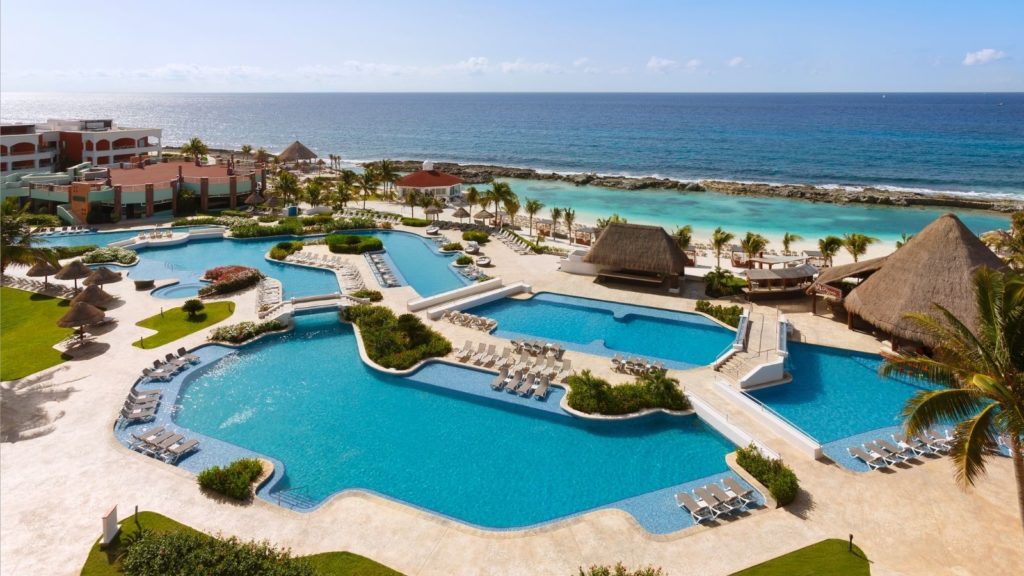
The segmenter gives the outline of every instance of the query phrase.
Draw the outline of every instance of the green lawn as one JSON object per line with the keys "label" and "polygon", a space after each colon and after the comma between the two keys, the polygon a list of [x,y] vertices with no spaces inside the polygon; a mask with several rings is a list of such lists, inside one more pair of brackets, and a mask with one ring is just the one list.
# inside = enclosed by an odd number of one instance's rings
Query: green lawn
{"label": "green lawn", "polygon": [[795,551],[736,573],[732,576],[809,576],[823,574],[835,576],[866,576],[870,574],[869,562],[864,554],[857,546],[853,546],[853,553],[849,552],[847,540],[829,539]]}
{"label": "green lawn", "polygon": [[0,287],[0,380],[14,380],[53,366],[69,359],[51,347],[72,333],[72,329],[58,327],[55,322],[69,310],[67,301],[7,287]]}
{"label": "green lawn", "polygon": [[[370,576],[402,576],[402,574],[364,557],[347,552],[331,552],[306,557],[321,576],[345,576],[349,575]],[[118,538],[104,550],[100,549],[98,541],[92,548],[81,572],[82,576],[121,576],[116,560],[121,552],[120,543],[124,536],[139,531],[134,516],[130,515],[122,520],[122,530]],[[192,528],[154,512],[140,512],[138,516],[138,524],[144,528],[158,532],[183,531],[196,532]]]}
{"label": "green lawn", "polygon": [[161,313],[145,319],[137,323],[138,326],[156,330],[157,334],[145,337],[140,344],[138,340],[132,345],[146,349],[158,347],[210,326],[227,318],[234,312],[234,302],[215,302],[206,304],[205,310],[191,319],[178,307],[165,310]]}

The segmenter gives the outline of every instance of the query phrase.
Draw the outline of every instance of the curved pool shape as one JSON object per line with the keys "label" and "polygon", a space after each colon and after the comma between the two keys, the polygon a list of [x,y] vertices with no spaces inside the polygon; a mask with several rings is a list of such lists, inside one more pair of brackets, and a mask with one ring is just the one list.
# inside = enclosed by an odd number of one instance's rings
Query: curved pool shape
{"label": "curved pool shape", "polygon": [[397,267],[402,278],[421,296],[430,296],[465,286],[470,282],[455,271],[450,265],[459,253],[443,254],[434,243],[418,235],[402,231],[384,231],[356,231],[352,234],[369,235],[379,238],[384,243],[387,254]]}
{"label": "curved pool shape", "polygon": [[208,284],[198,283],[180,283],[167,286],[151,291],[151,295],[160,298],[170,299],[181,298],[187,298],[197,296],[199,289]]}
{"label": "curved pool shape", "polygon": [[[135,238],[142,232],[151,232],[154,228],[113,231],[68,234],[63,233],[39,235],[41,245],[52,247],[57,246],[73,246],[94,245],[102,247],[114,242]],[[181,226],[172,228],[176,232],[182,232],[212,228],[209,226]]]}
{"label": "curved pool shape", "polygon": [[557,342],[569,349],[610,357],[616,352],[664,361],[668,367],[683,369],[710,364],[734,339],[735,333],[697,314],[549,293],[539,293],[528,299],[503,299],[471,308],[472,313],[497,320],[496,336],[512,339],[540,339]]}
{"label": "curved pool shape", "polygon": [[[472,524],[490,528],[522,527],[553,520],[728,470],[723,457],[735,447],[695,416],[673,417],[660,415],[628,421],[598,422],[572,418],[556,407],[562,392],[559,388],[547,401],[491,399],[490,374],[438,363],[430,364],[407,379],[373,371],[360,360],[353,331],[331,313],[297,318],[294,332],[267,338],[232,352],[207,369],[197,371],[180,395],[174,421],[179,425],[283,461],[286,473],[283,485],[300,488],[317,502],[348,488],[365,489]],[[668,495],[658,510],[683,517]],[[457,390],[462,387],[486,390],[482,398]]]}

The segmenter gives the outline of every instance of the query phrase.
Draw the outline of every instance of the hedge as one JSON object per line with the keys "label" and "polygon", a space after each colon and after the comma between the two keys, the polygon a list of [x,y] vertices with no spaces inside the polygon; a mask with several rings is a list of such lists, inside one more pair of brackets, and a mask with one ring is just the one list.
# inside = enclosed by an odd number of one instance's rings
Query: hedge
{"label": "hedge", "polygon": [[440,334],[428,327],[414,314],[404,314],[397,317],[389,308],[369,305],[358,305],[345,308],[345,318],[358,326],[366,353],[375,363],[386,368],[407,369],[427,358],[444,356],[450,353],[452,349],[451,343]]}
{"label": "hedge", "polygon": [[155,532],[147,529],[136,533],[125,545],[126,549],[121,562],[121,569],[126,576],[139,576],[201,574],[209,576],[245,576],[256,574],[263,576],[315,576],[316,572],[308,560],[292,557],[289,549],[279,549],[266,542],[252,541],[244,542],[234,537],[228,538],[209,536],[201,533],[189,531]]}
{"label": "hedge", "polygon": [[262,465],[257,459],[249,458],[242,458],[234,461],[227,466],[222,468],[216,465],[205,469],[198,474],[197,481],[202,489],[212,491],[237,500],[249,500],[252,496],[252,484],[262,472]]}
{"label": "hedge", "polygon": [[125,248],[117,247],[106,247],[93,250],[86,253],[82,256],[82,261],[87,264],[110,263],[116,263],[126,265],[130,265],[137,261],[138,257],[136,252]]}
{"label": "hedge", "polygon": [[430,220],[420,218],[402,217],[400,221],[402,225],[413,227],[424,227],[429,226],[433,222]]}
{"label": "hedge", "polygon": [[466,241],[474,241],[481,244],[485,243],[489,241],[489,235],[486,231],[473,230],[469,230],[462,233],[462,239]]}
{"label": "hedge", "polygon": [[464,249],[463,245],[459,242],[450,242],[444,244],[440,250],[447,251],[460,251]]}
{"label": "hedge", "polygon": [[675,379],[669,378],[664,371],[657,373],[638,377],[634,383],[613,386],[607,381],[592,375],[589,370],[583,370],[581,374],[569,376],[568,383],[570,390],[567,399],[568,405],[579,411],[592,414],[617,415],[632,413],[647,409],[661,408],[678,411],[689,410],[691,405]]}
{"label": "hedge", "polygon": [[383,296],[381,292],[376,290],[366,289],[364,288],[351,293],[351,296],[358,298],[368,299],[372,302],[378,302],[382,300]]}
{"label": "hedge", "polygon": [[383,242],[374,236],[355,235],[331,234],[326,237],[324,241],[332,253],[355,254],[361,254],[367,252],[384,250]]}
{"label": "hedge", "polygon": [[207,270],[204,274],[203,278],[212,282],[212,284],[201,288],[198,293],[200,297],[234,292],[257,284],[264,276],[260,271],[254,268],[242,266],[224,266]]}
{"label": "hedge", "polygon": [[456,259],[455,264],[462,266],[467,266],[473,263],[472,257],[466,255],[462,255]]}
{"label": "hedge", "polygon": [[57,259],[61,259],[72,258],[82,256],[87,253],[99,249],[96,245],[89,244],[91,245],[73,246],[56,246],[51,248]]}
{"label": "hedge", "polygon": [[269,256],[275,260],[285,260],[290,255],[303,249],[304,244],[300,241],[284,241],[276,244],[270,251]]}
{"label": "hedge", "polygon": [[64,224],[59,217],[49,214],[32,214],[28,213],[19,217],[24,223],[30,226],[57,227],[62,227]]}
{"label": "hedge", "polygon": [[287,222],[283,220],[276,225],[262,225],[258,223],[251,222],[243,224],[234,225],[230,229],[232,236],[238,238],[252,238],[287,235],[299,236],[304,233],[304,227],[297,221]]}
{"label": "hedge", "polygon": [[745,448],[737,448],[737,463],[767,488],[772,496],[780,506],[785,506],[794,500],[799,490],[799,485],[797,477],[793,471],[780,460],[768,458],[761,454],[753,444]]}
{"label": "hedge", "polygon": [[724,306],[720,305],[714,305],[706,300],[698,300],[696,303],[696,310],[709,315],[733,327],[738,327],[743,310],[741,306],[737,305]]}
{"label": "hedge", "polygon": [[216,328],[210,336],[210,340],[227,342],[236,344],[244,342],[264,333],[274,331],[282,330],[285,326],[277,320],[270,320],[259,323],[248,321]]}

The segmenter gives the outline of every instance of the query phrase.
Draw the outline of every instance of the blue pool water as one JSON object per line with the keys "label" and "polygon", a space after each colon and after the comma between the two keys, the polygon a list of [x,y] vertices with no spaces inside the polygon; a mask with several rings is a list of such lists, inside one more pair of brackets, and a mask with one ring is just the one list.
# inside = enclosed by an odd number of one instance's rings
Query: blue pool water
{"label": "blue pool water", "polygon": [[883,378],[877,373],[883,359],[878,355],[790,341],[787,368],[794,379],[789,383],[750,392],[751,396],[762,402],[809,434],[822,444],[853,436],[868,431],[901,424],[900,413],[906,401],[918,391],[930,388],[925,382],[903,378]]}
{"label": "blue pool water", "polygon": [[[491,375],[459,367],[432,363],[408,379],[377,373],[360,362],[353,331],[331,314],[297,317],[295,331],[254,343],[228,355],[207,370],[197,372],[180,396],[175,421],[178,425],[278,459],[286,465],[285,483],[318,501],[347,488],[366,489],[473,524],[494,528],[529,526],[726,471],[724,456],[735,447],[695,417],[658,416],[625,422],[598,422],[578,420],[556,409],[560,390],[546,402],[516,398],[515,403],[488,399]],[[483,398],[423,383],[438,381],[485,390]],[[682,517],[668,496],[661,511]]]}
{"label": "blue pool water", "polygon": [[369,232],[354,232],[358,234],[371,235],[382,240],[389,257],[398,268],[401,275],[410,286],[421,296],[430,296],[465,286],[469,282],[449,266],[458,254],[442,254],[433,243],[417,235],[406,232],[385,230]]}
{"label": "blue pool water", "polygon": [[[95,232],[75,234],[52,234],[39,236],[40,245],[49,247],[62,246],[66,247],[73,246],[95,245],[102,247],[112,243],[137,237],[142,231],[151,232],[152,228],[132,230],[122,230],[103,232]],[[207,226],[185,226],[181,227],[174,227],[174,232],[180,232],[208,228]]]}
{"label": "blue pool water", "polygon": [[550,293],[540,293],[526,300],[504,299],[472,308],[472,313],[498,320],[497,336],[510,339],[539,338],[560,343],[567,348],[611,357],[616,352],[664,361],[668,366],[682,369],[711,363],[734,339],[735,334],[700,315]]}

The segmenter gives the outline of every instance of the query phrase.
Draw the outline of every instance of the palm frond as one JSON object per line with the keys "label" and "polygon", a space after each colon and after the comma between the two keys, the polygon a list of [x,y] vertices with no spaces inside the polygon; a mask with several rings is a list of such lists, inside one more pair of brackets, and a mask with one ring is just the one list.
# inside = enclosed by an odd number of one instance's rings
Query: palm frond
{"label": "palm frond", "polygon": [[959,422],[974,416],[982,406],[982,400],[973,389],[945,388],[944,389],[923,391],[916,393],[905,405],[902,412],[905,423],[906,432],[910,435],[916,436],[932,426],[941,422],[952,421]]}
{"label": "palm frond", "polygon": [[957,484],[962,488],[973,485],[975,481],[985,471],[985,453],[994,443],[993,438],[994,418],[998,410],[997,404],[988,404],[975,416],[961,422],[956,425],[950,452],[955,467],[954,474]]}

